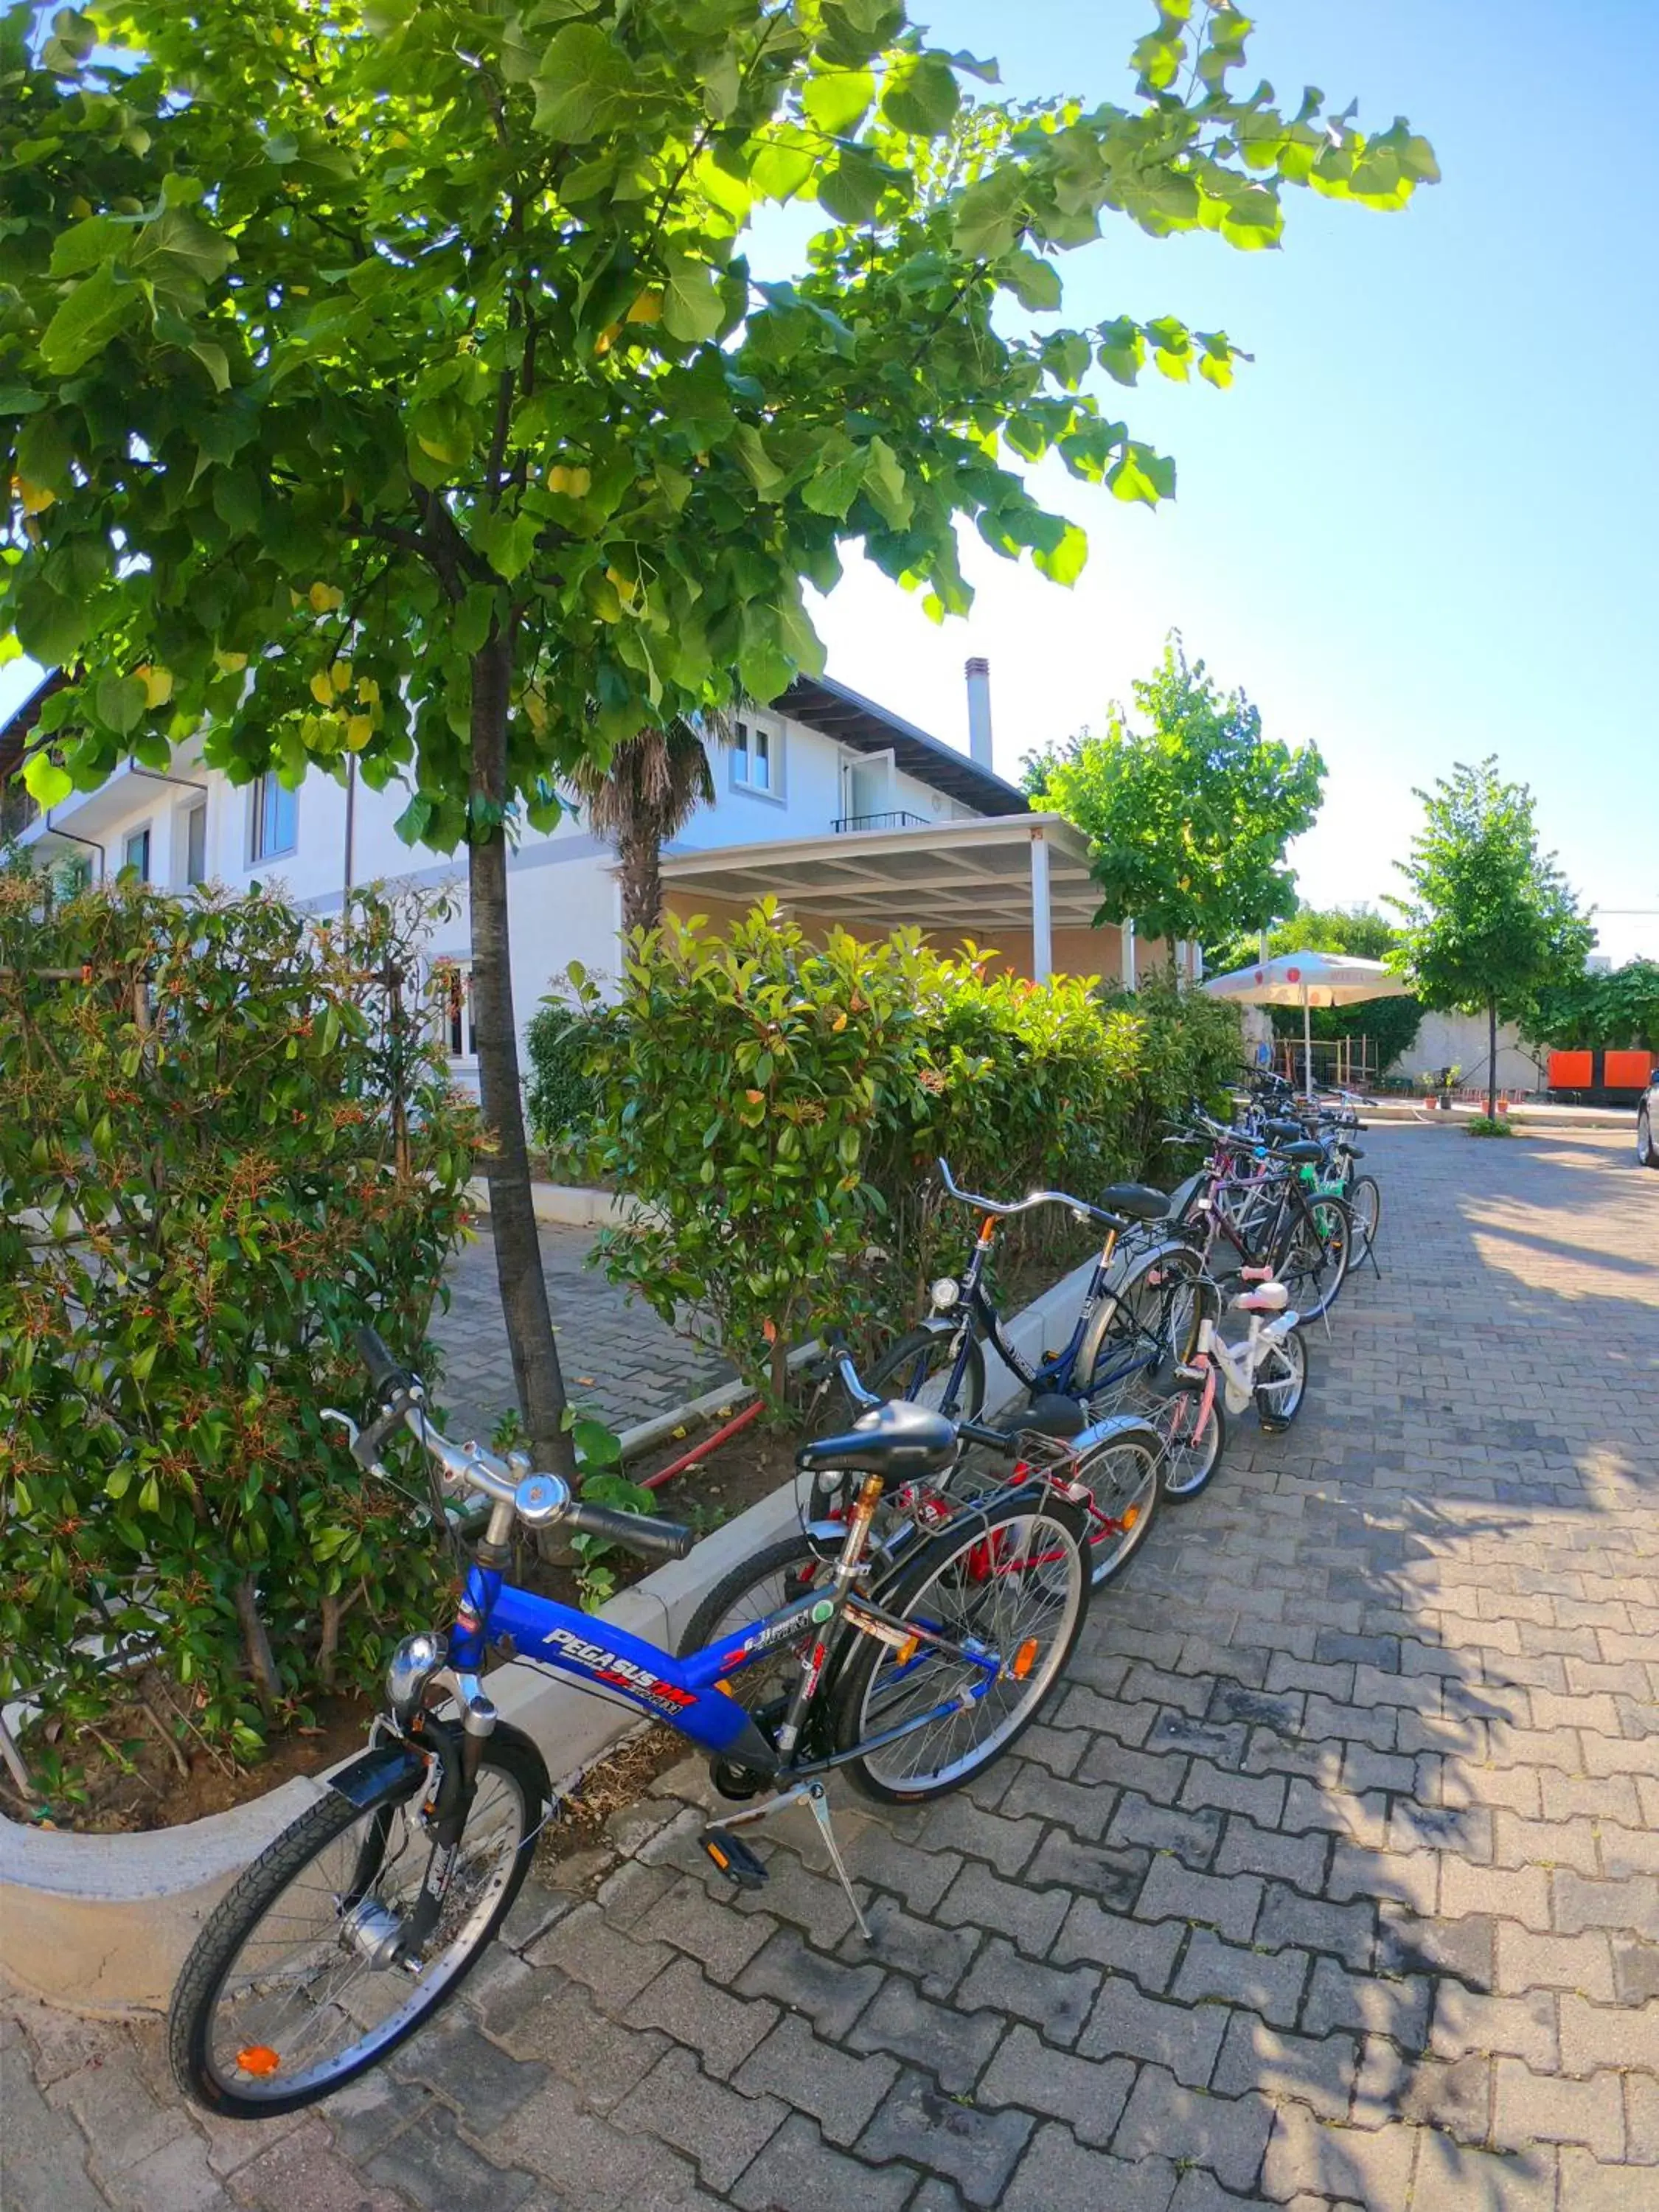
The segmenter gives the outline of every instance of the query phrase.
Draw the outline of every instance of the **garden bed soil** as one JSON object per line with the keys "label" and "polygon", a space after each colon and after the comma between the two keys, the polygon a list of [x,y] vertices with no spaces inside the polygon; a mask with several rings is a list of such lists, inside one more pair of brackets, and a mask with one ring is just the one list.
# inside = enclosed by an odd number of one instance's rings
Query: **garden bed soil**
{"label": "garden bed soil", "polygon": [[234,1762],[228,1751],[201,1743],[179,1747],[185,1770],[181,1773],[144,1706],[118,1708],[100,1718],[95,1738],[82,1728],[71,1748],[84,1798],[46,1797],[31,1805],[15,1788],[9,1775],[0,1774],[0,1813],[25,1825],[52,1826],[82,1834],[118,1834],[167,1829],[227,1811],[267,1794],[291,1778],[321,1773],[363,1747],[374,1705],[358,1691],[319,1698],[312,1708],[313,1719],[273,1733],[264,1758],[246,1765]]}

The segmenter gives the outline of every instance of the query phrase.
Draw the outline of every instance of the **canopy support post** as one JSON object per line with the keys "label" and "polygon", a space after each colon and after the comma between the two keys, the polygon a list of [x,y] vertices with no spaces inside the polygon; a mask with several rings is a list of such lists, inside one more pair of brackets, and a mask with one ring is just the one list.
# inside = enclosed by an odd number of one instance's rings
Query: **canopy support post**
{"label": "canopy support post", "polygon": [[1034,982],[1048,983],[1052,975],[1052,944],[1049,854],[1042,830],[1035,828],[1030,832],[1030,872],[1032,933],[1032,972]]}

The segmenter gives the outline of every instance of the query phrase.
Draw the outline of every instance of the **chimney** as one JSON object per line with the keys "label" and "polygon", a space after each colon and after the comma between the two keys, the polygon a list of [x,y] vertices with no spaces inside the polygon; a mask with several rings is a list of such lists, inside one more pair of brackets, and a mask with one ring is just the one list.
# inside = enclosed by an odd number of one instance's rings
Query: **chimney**
{"label": "chimney", "polygon": [[969,750],[974,763],[990,772],[994,769],[988,660],[978,656],[969,659],[965,666],[969,715]]}

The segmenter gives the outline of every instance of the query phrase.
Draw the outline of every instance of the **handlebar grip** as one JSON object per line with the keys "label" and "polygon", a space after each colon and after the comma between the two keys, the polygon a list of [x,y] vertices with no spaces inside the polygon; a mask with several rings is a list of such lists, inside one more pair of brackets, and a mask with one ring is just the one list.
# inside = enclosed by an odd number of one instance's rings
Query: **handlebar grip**
{"label": "handlebar grip", "polygon": [[562,1519],[562,1526],[572,1533],[586,1534],[613,1542],[641,1557],[678,1561],[686,1557],[696,1541],[695,1531],[687,1527],[573,1499]]}
{"label": "handlebar grip", "polygon": [[375,1394],[386,1401],[410,1389],[413,1377],[394,1360],[375,1329],[365,1324],[354,1332],[354,1345],[364,1364]]}

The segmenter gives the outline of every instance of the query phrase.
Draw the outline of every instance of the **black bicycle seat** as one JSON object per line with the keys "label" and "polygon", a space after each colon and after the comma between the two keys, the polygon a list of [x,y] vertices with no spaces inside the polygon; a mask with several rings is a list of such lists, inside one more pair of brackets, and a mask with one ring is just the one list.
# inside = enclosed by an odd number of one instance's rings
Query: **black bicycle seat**
{"label": "black bicycle seat", "polygon": [[1109,1187],[1102,1193],[1098,1202],[1103,1208],[1144,1222],[1163,1219],[1168,1213],[1170,1203],[1169,1195],[1145,1184],[1125,1182]]}
{"label": "black bicycle seat", "polygon": [[944,1472],[954,1462],[958,1438],[953,1424],[939,1413],[905,1401],[892,1401],[862,1413],[849,1431],[804,1443],[796,1451],[797,1468],[812,1473],[833,1469],[872,1474],[889,1479],[922,1478]]}
{"label": "black bicycle seat", "polygon": [[1312,1139],[1304,1139],[1277,1147],[1279,1156],[1286,1161],[1297,1165],[1318,1164],[1325,1158],[1324,1146]]}
{"label": "black bicycle seat", "polygon": [[1279,1145],[1304,1140],[1305,1134],[1304,1126],[1295,1120],[1276,1119],[1267,1123],[1264,1133],[1271,1142]]}
{"label": "black bicycle seat", "polygon": [[1081,1433],[1089,1424],[1089,1411],[1085,1402],[1053,1390],[1038,1393],[1012,1424],[1010,1435],[1031,1432],[1065,1441]]}
{"label": "black bicycle seat", "polygon": [[1366,1156],[1364,1149],[1350,1144],[1345,1144],[1343,1148],[1348,1158],[1357,1161],[1362,1159]]}

